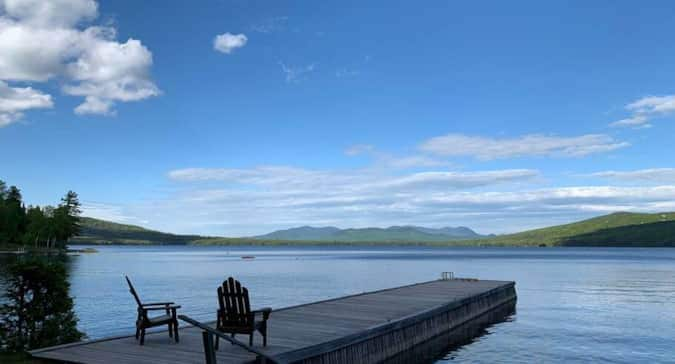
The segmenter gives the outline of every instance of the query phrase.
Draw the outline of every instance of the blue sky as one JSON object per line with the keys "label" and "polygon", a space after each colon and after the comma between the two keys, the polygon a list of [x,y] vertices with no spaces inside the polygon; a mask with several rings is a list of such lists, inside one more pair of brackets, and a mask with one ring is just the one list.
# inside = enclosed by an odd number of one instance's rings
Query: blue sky
{"label": "blue sky", "polygon": [[79,192],[87,215],[175,232],[238,236],[307,224],[346,227],[405,225],[447,226],[466,225],[485,233],[501,233],[566,222],[619,210],[642,211],[675,210],[675,167],[672,162],[675,110],[675,49],[673,43],[675,4],[664,0],[640,4],[626,1],[518,2],[415,2],[205,1],[196,6],[181,2],[64,0],[0,0],[0,178],[21,187],[29,204],[53,204],[69,189]]}

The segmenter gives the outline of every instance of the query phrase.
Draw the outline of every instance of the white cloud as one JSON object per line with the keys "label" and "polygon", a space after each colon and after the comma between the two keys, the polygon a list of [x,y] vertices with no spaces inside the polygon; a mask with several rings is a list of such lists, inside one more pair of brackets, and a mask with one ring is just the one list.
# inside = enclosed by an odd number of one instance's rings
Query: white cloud
{"label": "white cloud", "polygon": [[72,29],[58,28],[39,28],[9,19],[0,15],[0,79],[15,81],[46,81],[59,75],[64,69],[66,60],[74,58],[79,52],[78,47],[78,32]]}
{"label": "white cloud", "polygon": [[379,151],[373,145],[363,144],[356,144],[347,148],[344,152],[347,156],[359,156],[364,155],[372,158],[375,160],[375,164],[379,167],[398,169],[409,169],[411,168],[451,166],[451,163],[422,155],[396,156]]}
{"label": "white cloud", "polygon": [[404,189],[409,188],[444,189],[471,188],[488,185],[528,180],[538,176],[538,171],[524,169],[468,172],[442,171],[421,172],[400,176],[372,170],[336,171],[311,170],[282,166],[266,166],[250,169],[189,168],[170,171],[168,175],[170,179],[183,182],[214,181],[225,182],[242,186],[276,186],[281,189],[306,189],[310,191],[317,191],[323,188],[328,188],[334,191],[343,190],[348,191],[390,189],[394,187]]}
{"label": "white cloud", "polygon": [[642,98],[631,103],[627,107],[628,110],[630,110],[641,113],[669,113],[675,111],[675,95],[668,95],[666,96],[650,96]]}
{"label": "white cloud", "polygon": [[5,14],[9,17],[33,26],[40,27],[71,27],[82,21],[92,20],[96,18],[98,14],[98,4],[93,0],[0,0],[0,11],[4,10]]}
{"label": "white cloud", "polygon": [[447,167],[452,165],[451,163],[421,155],[414,155],[402,157],[391,156],[391,155],[380,154],[376,157],[378,158],[377,163],[385,167],[397,169],[422,168],[423,167],[439,167],[443,166]]}
{"label": "white cloud", "polygon": [[428,190],[435,188],[446,189],[455,189],[472,188],[503,183],[522,181],[526,181],[539,176],[538,171],[523,169],[512,169],[508,170],[489,171],[473,172],[450,172],[440,171],[415,173],[408,176],[396,178],[389,180],[384,180],[378,183],[378,187],[397,188],[406,188],[417,187]]}
{"label": "white cloud", "polygon": [[22,113],[27,110],[43,108],[51,108],[53,103],[50,95],[45,94],[30,87],[21,88],[19,87],[9,87],[6,82],[0,81],[0,127],[6,126],[22,117]]}
{"label": "white cloud", "polygon": [[150,79],[149,74],[149,69],[153,62],[151,52],[137,40],[131,39],[124,43],[114,42],[114,32],[110,33],[111,29],[89,28],[84,32],[82,41],[88,43],[85,50],[76,61],[68,64],[67,74],[75,83],[64,86],[64,90],[67,94],[85,97],[85,102],[76,108],[77,113],[109,114],[114,103],[118,101],[127,102],[140,100],[159,95],[160,91]]}
{"label": "white cloud", "polygon": [[45,82],[60,77],[64,82],[63,90],[66,94],[85,97],[85,101],[74,110],[79,113],[113,114],[112,108],[116,102],[135,101],[158,95],[160,91],[150,78],[149,70],[152,65],[152,53],[139,41],[131,38],[122,43],[116,40],[116,29],[108,26],[95,26],[83,27],[84,23],[94,20],[98,14],[98,4],[92,0],[56,0],[52,1],[30,0],[0,0],[0,80]]}
{"label": "white cloud", "polygon": [[633,113],[630,117],[611,123],[609,126],[618,127],[648,128],[652,125],[648,122],[655,117],[672,114],[675,110],[675,95],[668,95],[664,96],[647,96],[630,103],[625,108]]}
{"label": "white cloud", "polygon": [[89,96],[85,97],[85,102],[77,106],[74,110],[76,114],[81,115],[91,114],[108,115],[114,115],[114,111],[111,110],[112,106],[112,101],[106,100],[97,97]]}
{"label": "white cloud", "polygon": [[502,138],[502,139],[454,134],[432,138],[422,144],[419,148],[426,152],[444,156],[465,156],[474,157],[481,160],[488,160],[520,157],[539,156],[578,157],[599,153],[607,152],[629,146],[629,143],[616,141],[610,136],[599,134],[590,134],[573,137],[564,137],[540,135],[527,135],[515,138]]}
{"label": "white cloud", "polygon": [[285,79],[287,83],[291,83],[298,82],[305,78],[307,75],[315,70],[315,64],[310,64],[306,66],[289,66],[282,62],[279,62],[280,65],[284,74],[285,74]]}
{"label": "white cloud", "polygon": [[232,34],[228,32],[220,35],[218,35],[214,38],[213,45],[214,50],[218,51],[222,53],[229,54],[236,49],[242,47],[246,45],[248,40],[247,36],[243,34]]}
{"label": "white cloud", "polygon": [[656,168],[652,169],[647,169],[628,171],[604,171],[591,174],[591,176],[628,181],[637,181],[657,183],[670,183],[675,184],[675,168]]}
{"label": "white cloud", "polygon": [[648,128],[652,126],[649,122],[649,119],[644,115],[636,115],[631,117],[619,120],[614,122],[609,125],[615,127],[623,127],[644,128]]}

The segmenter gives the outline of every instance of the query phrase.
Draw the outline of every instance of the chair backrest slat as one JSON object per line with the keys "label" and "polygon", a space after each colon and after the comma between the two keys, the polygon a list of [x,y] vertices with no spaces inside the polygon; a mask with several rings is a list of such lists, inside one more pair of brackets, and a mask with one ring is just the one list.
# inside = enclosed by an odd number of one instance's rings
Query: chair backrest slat
{"label": "chair backrest slat", "polygon": [[138,307],[142,307],[142,303],[139,297],[130,280],[128,276],[125,275],[125,278],[128,284],[130,293],[132,294],[138,306]]}
{"label": "chair backrest slat", "polygon": [[249,302],[248,291],[245,287],[242,287],[240,282],[230,276],[218,289],[218,300],[222,315],[222,324],[225,326],[241,326],[243,327],[252,325],[251,317],[250,300]]}

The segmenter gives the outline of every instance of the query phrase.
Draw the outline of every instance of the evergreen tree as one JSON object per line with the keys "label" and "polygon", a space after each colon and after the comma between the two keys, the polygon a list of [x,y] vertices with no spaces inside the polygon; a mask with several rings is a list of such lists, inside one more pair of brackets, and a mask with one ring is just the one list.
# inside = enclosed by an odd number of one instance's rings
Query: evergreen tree
{"label": "evergreen tree", "polygon": [[49,233],[49,220],[42,210],[39,206],[32,206],[27,209],[26,216],[28,222],[24,236],[24,245],[31,246],[36,248],[47,244],[42,244],[47,241]]}
{"label": "evergreen tree", "polygon": [[5,194],[4,204],[5,216],[5,224],[4,229],[7,242],[11,244],[20,244],[25,231],[26,223],[25,210],[22,204],[22,196],[20,190],[15,186],[11,186]]}
{"label": "evergreen tree", "polygon": [[7,214],[5,201],[7,192],[7,187],[4,181],[0,180],[0,244],[6,243],[9,239],[7,232],[7,227],[8,223],[7,218]]}
{"label": "evergreen tree", "polygon": [[12,352],[21,352],[41,347],[63,344],[80,340],[84,335],[76,327],[77,319],[73,311],[73,302],[69,294],[69,284],[64,263],[59,261],[48,261],[37,258],[29,258],[13,264],[8,267],[8,274],[5,296],[5,303],[0,308],[0,350]]}
{"label": "evergreen tree", "polygon": [[68,191],[66,195],[62,198],[61,203],[59,207],[65,209],[66,221],[65,233],[66,235],[66,240],[70,239],[71,237],[79,235],[81,230],[79,217],[81,213],[81,204],[78,197],[77,193],[72,191]]}

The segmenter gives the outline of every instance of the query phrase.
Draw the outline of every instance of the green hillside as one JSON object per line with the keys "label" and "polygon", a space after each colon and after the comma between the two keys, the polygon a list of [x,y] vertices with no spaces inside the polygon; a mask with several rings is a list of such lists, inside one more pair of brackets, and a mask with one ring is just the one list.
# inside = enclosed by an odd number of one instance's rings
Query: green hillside
{"label": "green hillside", "polygon": [[647,223],[639,225],[631,225],[607,229],[603,229],[593,232],[579,235],[568,238],[562,241],[560,245],[571,246],[607,246],[630,247],[675,247],[675,221],[662,221],[664,222]]}
{"label": "green hillside", "polygon": [[[656,243],[658,239],[668,239],[668,233],[657,233],[656,230],[663,229],[666,225],[656,225],[649,227],[640,228],[641,225],[650,224],[675,220],[675,212],[650,214],[618,212],[578,222],[506,235],[502,235],[486,239],[477,239],[464,242],[471,245],[514,246],[532,246],[545,245],[549,246],[566,245],[584,246],[601,245],[610,246],[612,238],[618,239],[616,233],[632,231],[631,235],[638,243],[645,238],[640,234],[650,230],[650,244]],[[669,241],[664,240],[660,243],[668,243]]]}
{"label": "green hillside", "polygon": [[122,224],[86,217],[81,217],[81,224],[82,230],[80,236],[73,238],[70,243],[73,244],[128,244],[145,245],[149,244],[168,245],[181,245],[188,244],[203,237],[196,235],[179,235],[160,232],[143,228],[138,226]]}

